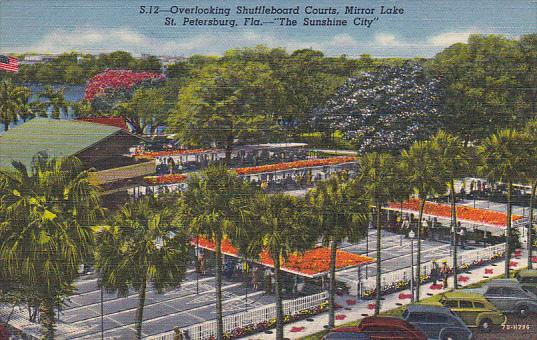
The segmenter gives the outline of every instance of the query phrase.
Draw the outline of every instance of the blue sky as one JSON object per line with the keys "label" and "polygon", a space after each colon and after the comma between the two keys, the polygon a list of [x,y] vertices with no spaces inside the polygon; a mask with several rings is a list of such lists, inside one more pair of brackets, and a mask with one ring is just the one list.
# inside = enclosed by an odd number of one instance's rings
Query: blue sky
{"label": "blue sky", "polygon": [[[188,0],[163,1],[101,0],[0,0],[0,53],[25,52],[59,53],[73,50],[92,53],[106,52],[121,49],[137,55],[144,53],[163,55],[221,54],[227,49],[263,44],[273,47],[284,47],[290,51],[299,48],[312,48],[321,50],[328,55],[345,54],[354,58],[366,52],[378,57],[409,57],[418,56],[429,57],[455,42],[465,42],[471,33],[502,34],[512,38],[525,34],[537,32],[537,0],[408,0],[404,1],[328,0],[289,1],[229,0],[198,1]],[[158,5],[163,8],[173,5],[182,6],[210,6],[231,7],[233,12],[237,5],[271,5],[283,7],[297,6],[336,7],[343,13],[345,6],[373,7],[377,8],[381,5],[403,7],[406,14],[395,16],[379,16],[380,20],[368,29],[351,25],[347,27],[282,27],[274,25],[255,27],[216,28],[183,26],[167,27],[163,25],[165,15],[138,15],[140,5]],[[227,18],[244,19],[232,14]],[[320,15],[315,18],[323,18],[328,15]]]}

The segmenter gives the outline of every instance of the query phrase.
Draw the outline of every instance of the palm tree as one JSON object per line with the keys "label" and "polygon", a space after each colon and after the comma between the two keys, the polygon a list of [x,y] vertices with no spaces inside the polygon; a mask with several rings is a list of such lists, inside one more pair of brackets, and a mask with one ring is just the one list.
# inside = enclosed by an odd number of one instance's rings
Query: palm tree
{"label": "palm tree", "polygon": [[18,114],[20,106],[27,103],[28,95],[28,89],[23,87],[14,86],[10,81],[3,81],[0,85],[0,120],[4,127],[4,131],[8,131],[10,123],[15,123],[18,119]]}
{"label": "palm tree", "polygon": [[147,286],[151,285],[158,293],[162,293],[165,289],[178,287],[185,277],[186,269],[190,247],[190,241],[185,228],[171,224],[173,214],[169,207],[152,197],[147,196],[139,200],[125,204],[112,219],[112,226],[102,227],[97,234],[96,268],[100,273],[100,285],[110,292],[117,291],[119,297],[128,297],[129,288],[133,288],[138,294],[138,306],[136,312],[136,338],[141,340],[143,316]]}
{"label": "palm tree", "polygon": [[509,277],[509,269],[512,247],[511,243],[512,231],[512,192],[513,182],[517,181],[524,180],[524,167],[530,157],[534,157],[534,155],[528,155],[526,147],[526,138],[522,133],[512,129],[505,129],[497,132],[486,138],[478,149],[478,153],[482,160],[482,165],[478,168],[479,172],[485,176],[490,180],[499,181],[507,184],[507,218],[505,258],[505,278]]}
{"label": "palm tree", "polygon": [[216,301],[217,323],[217,339],[221,340],[223,336],[222,291],[222,256],[221,245],[225,236],[233,234],[240,222],[240,209],[250,197],[244,194],[250,191],[248,183],[228,172],[225,167],[213,165],[202,171],[200,175],[192,175],[188,183],[188,187],[183,196],[185,204],[183,212],[187,222],[193,234],[205,237],[215,242],[216,272]]}
{"label": "palm tree", "polygon": [[81,162],[75,158],[49,158],[45,153],[40,153],[35,156],[29,169],[20,162],[12,162],[13,168],[0,169],[0,257],[13,277],[22,279],[19,283],[27,291],[32,291],[40,311],[40,319],[45,331],[44,338],[54,339],[55,315],[54,308],[60,308],[64,298],[73,292],[73,282],[78,274],[78,268],[89,255],[92,242],[92,232],[88,226],[96,221],[101,211],[99,189],[91,184],[88,178],[88,171],[81,170]]}
{"label": "palm tree", "polygon": [[537,121],[532,121],[527,124],[525,131],[527,139],[528,145],[526,149],[529,154],[527,166],[525,170],[526,177],[529,182],[531,187],[531,191],[529,203],[529,214],[528,249],[528,268],[532,270],[533,264],[533,239],[534,229],[533,225],[534,219],[533,213],[534,207],[535,196],[537,189],[537,160],[534,156],[537,152]]}
{"label": "palm tree", "polygon": [[370,206],[374,206],[376,210],[376,227],[377,231],[376,260],[376,296],[375,315],[379,314],[380,310],[381,296],[381,210],[383,205],[396,198],[404,198],[399,196],[404,195],[404,192],[399,184],[402,180],[394,157],[387,153],[370,152],[359,158],[358,163],[358,180],[366,194]]}
{"label": "palm tree", "polygon": [[72,110],[73,108],[74,114],[78,117],[90,117],[95,114],[94,110],[93,110],[90,102],[86,100],[81,100],[83,101],[76,102],[72,102],[71,105]]}
{"label": "palm tree", "polygon": [[29,100],[31,95],[31,91],[29,88],[25,87],[20,87],[18,91],[19,95],[19,105],[17,113],[17,119],[22,119],[24,123],[25,122],[30,118],[34,116],[33,107],[31,103],[29,103]]}
{"label": "palm tree", "polygon": [[453,272],[454,288],[457,289],[457,233],[456,229],[457,223],[456,205],[455,184],[454,186],[455,179],[463,177],[467,173],[470,166],[470,158],[466,148],[458,137],[451,135],[443,131],[439,131],[433,138],[431,142],[435,153],[435,157],[442,168],[439,174],[447,185],[450,194],[452,226],[453,234]]}
{"label": "palm tree", "polygon": [[33,109],[33,105],[32,105],[28,103],[24,103],[26,104],[21,104],[19,107],[18,114],[20,119],[24,122],[25,122],[36,115]]}
{"label": "palm tree", "polygon": [[[251,227],[257,224],[257,216],[251,214],[248,208],[249,208],[250,200],[238,200],[235,207],[239,213],[233,226],[228,229],[227,236],[229,240],[238,251],[241,258],[245,263],[243,274],[243,283],[245,286],[246,292],[245,301],[247,307],[248,291],[248,284],[250,265],[249,261],[258,260],[262,250],[262,230]],[[253,197],[259,190],[253,186],[245,186],[243,193],[244,197]]]}
{"label": "palm tree", "polygon": [[289,195],[281,194],[269,195],[259,194],[254,199],[251,206],[251,213],[258,216],[257,223],[257,227],[264,232],[263,243],[264,247],[273,260],[274,266],[275,289],[276,303],[276,340],[283,340],[284,333],[283,332],[284,320],[282,294],[281,289],[281,269],[282,261],[288,258],[288,256],[294,252],[303,251],[310,248],[316,241],[316,236],[305,223],[310,218],[306,211],[304,200]]}
{"label": "palm tree", "polygon": [[423,215],[426,199],[444,191],[445,185],[441,172],[440,162],[435,157],[431,141],[417,141],[407,150],[403,150],[402,155],[401,167],[405,175],[408,182],[420,201],[419,206],[417,236],[416,282],[416,301],[420,300],[421,272],[421,236]]}
{"label": "palm tree", "polygon": [[43,98],[48,100],[48,104],[47,108],[52,108],[52,118],[59,119],[62,111],[67,113],[68,108],[68,104],[65,99],[64,92],[64,87],[58,90],[54,90],[52,86],[45,86],[44,90],[39,93],[39,99]]}
{"label": "palm tree", "polygon": [[37,101],[33,101],[35,102],[29,103],[30,109],[35,117],[39,117],[46,118],[48,117],[47,109],[48,111],[48,103]]}
{"label": "palm tree", "polygon": [[367,217],[368,207],[364,197],[354,197],[355,191],[348,179],[346,175],[334,175],[327,180],[319,182],[316,187],[308,192],[306,196],[306,201],[311,212],[316,228],[316,233],[322,237],[324,245],[330,245],[330,267],[329,304],[329,321],[328,325],[329,329],[334,328],[335,324],[335,309],[336,277],[335,279],[337,245],[345,239],[356,241],[363,238],[367,231]]}

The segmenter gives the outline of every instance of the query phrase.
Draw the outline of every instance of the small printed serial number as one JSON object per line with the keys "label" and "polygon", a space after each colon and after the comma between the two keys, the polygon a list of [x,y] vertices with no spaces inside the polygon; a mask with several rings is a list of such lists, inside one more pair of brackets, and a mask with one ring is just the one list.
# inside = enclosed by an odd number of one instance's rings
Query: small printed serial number
{"label": "small printed serial number", "polygon": [[143,6],[139,6],[139,13],[142,14],[158,14],[160,9],[160,7],[158,6],[147,6],[141,5]]}
{"label": "small printed serial number", "polygon": [[530,329],[530,325],[528,324],[504,324],[503,326],[502,324],[502,329],[507,330],[528,330]]}

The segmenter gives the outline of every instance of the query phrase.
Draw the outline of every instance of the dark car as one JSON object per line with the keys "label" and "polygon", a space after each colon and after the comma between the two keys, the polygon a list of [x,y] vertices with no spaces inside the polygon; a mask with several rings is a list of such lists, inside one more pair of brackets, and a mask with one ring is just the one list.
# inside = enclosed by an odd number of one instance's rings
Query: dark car
{"label": "dark car", "polygon": [[368,317],[363,319],[357,328],[363,333],[367,334],[374,340],[388,339],[393,340],[426,340],[427,338],[424,333],[413,325],[402,319],[389,317]]}
{"label": "dark car", "polygon": [[343,327],[345,328],[334,329],[328,334],[321,339],[326,340],[372,340],[367,334],[363,333],[359,333],[355,327]]}
{"label": "dark car", "polygon": [[466,290],[473,292],[481,293],[502,312],[518,313],[521,316],[526,316],[530,313],[537,313],[537,296],[523,288],[520,282],[515,279],[493,279],[482,287]]}
{"label": "dark car", "polygon": [[526,270],[521,270],[516,276],[516,278],[519,282],[522,288],[525,290],[537,295],[537,269],[524,269]]}
{"label": "dark car", "polygon": [[403,314],[403,319],[407,321],[425,333],[428,339],[435,340],[468,340],[472,338],[472,333],[462,320],[447,308],[438,306],[413,304],[408,307]]}
{"label": "dark car", "polygon": [[362,320],[359,326],[353,327],[346,327],[335,329],[324,338],[329,340],[334,339],[360,339],[383,340],[426,340],[427,338],[424,333],[411,324],[399,318],[383,317],[367,317]]}

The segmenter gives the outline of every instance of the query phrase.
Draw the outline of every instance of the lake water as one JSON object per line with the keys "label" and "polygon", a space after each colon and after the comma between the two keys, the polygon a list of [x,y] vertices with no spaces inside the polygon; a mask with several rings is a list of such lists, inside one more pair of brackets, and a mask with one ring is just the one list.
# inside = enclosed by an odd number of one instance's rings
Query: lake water
{"label": "lake water", "polygon": [[[76,102],[81,101],[84,97],[85,85],[51,85],[53,89],[57,90],[64,87],[64,92],[65,100],[69,102]],[[29,100],[30,102],[34,102],[38,100],[38,96],[40,92],[44,90],[45,85],[37,84],[23,84],[23,86],[29,87],[32,91],[32,95]],[[67,112],[62,112],[60,115],[60,119],[74,119],[75,117],[71,109]],[[20,120],[10,125],[10,128],[20,125],[24,121]],[[0,124],[0,132],[3,132],[4,130],[3,124]],[[47,101],[44,99],[40,99],[44,102]]]}
{"label": "lake water", "polygon": [[[65,100],[69,102],[76,102],[80,101],[84,98],[85,90],[85,85],[50,85],[56,90],[57,90],[63,87],[64,91]],[[24,84],[24,86],[29,87],[32,91],[32,95],[29,101],[32,102],[38,100],[38,96],[40,92],[44,90],[45,85],[37,84]],[[71,109],[67,112],[62,112],[60,115],[60,119],[72,119],[76,118],[73,111]],[[159,126],[157,129],[157,134],[162,134],[165,129],[165,126]],[[23,120],[16,121],[18,122],[10,124],[10,128],[15,127],[23,123]],[[0,124],[0,135],[4,130],[3,124]],[[47,101],[44,99],[40,99],[44,102]],[[50,116],[51,111],[50,109],[49,116]]]}
{"label": "lake water", "polygon": [[[64,89],[64,95],[66,100],[72,102],[76,102],[82,100],[84,97],[85,85],[50,85],[56,90],[57,90],[63,87]],[[28,87],[32,90],[33,95],[32,96],[31,101],[35,101],[39,93],[44,90],[45,85],[37,84],[23,84]]]}

